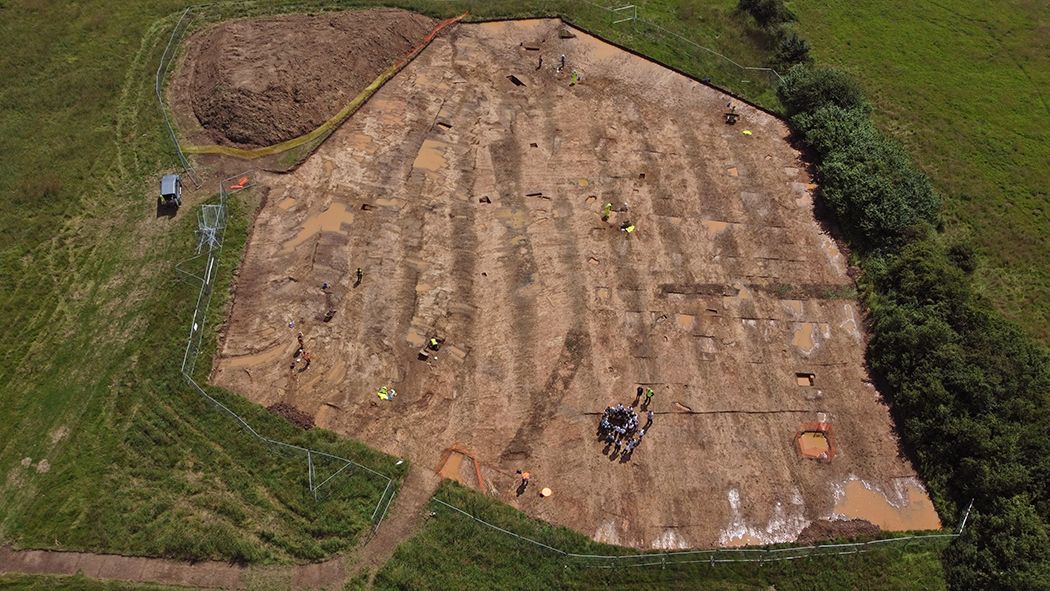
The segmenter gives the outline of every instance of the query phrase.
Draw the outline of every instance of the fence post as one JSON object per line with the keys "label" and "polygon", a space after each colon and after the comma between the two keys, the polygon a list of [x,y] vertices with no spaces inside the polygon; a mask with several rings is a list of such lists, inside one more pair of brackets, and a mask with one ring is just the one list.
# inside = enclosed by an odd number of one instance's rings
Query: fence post
{"label": "fence post", "polygon": [[314,480],[313,476],[314,472],[312,460],[312,454],[311,450],[307,449],[308,463],[308,485],[310,490],[313,494],[315,501],[317,500],[317,492],[313,484]]}
{"label": "fence post", "polygon": [[964,532],[965,528],[974,500],[972,497],[971,500],[966,511],[965,512],[957,533],[960,535]]}

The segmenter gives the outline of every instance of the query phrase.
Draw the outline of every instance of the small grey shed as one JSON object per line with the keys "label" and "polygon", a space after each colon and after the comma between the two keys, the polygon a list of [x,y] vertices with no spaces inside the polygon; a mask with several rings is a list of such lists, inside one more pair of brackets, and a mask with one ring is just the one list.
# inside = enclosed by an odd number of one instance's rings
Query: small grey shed
{"label": "small grey shed", "polygon": [[169,174],[162,177],[160,191],[160,200],[161,204],[174,204],[176,207],[181,206],[182,184],[179,175],[175,174]]}

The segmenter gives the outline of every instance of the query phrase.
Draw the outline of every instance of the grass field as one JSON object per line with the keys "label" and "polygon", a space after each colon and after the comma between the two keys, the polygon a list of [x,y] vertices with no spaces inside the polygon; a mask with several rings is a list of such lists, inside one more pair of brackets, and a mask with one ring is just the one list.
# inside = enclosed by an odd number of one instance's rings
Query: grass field
{"label": "grass field", "polygon": [[[873,552],[851,556],[814,558],[782,562],[711,565],[707,562],[666,566],[599,568],[568,559],[478,524],[468,517],[432,503],[432,514],[421,533],[402,545],[374,579],[373,590],[420,589],[678,589],[765,590],[775,586],[776,590],[843,589],[944,589],[943,575],[938,557],[942,542],[933,541],[901,546],[887,546]],[[578,553],[620,554],[627,549],[597,544],[574,532],[530,519],[504,505],[447,481],[435,496],[477,515],[489,522],[561,549]],[[359,581],[348,585],[348,589],[361,588]]]}
{"label": "grass field", "polygon": [[798,29],[812,42],[817,61],[842,67],[859,78],[876,105],[875,122],[905,145],[945,198],[949,233],[976,245],[985,257],[977,276],[982,289],[1004,314],[1045,342],[1050,341],[1050,207],[1047,202],[1050,185],[1050,53],[1050,9],[1044,1],[1013,0],[991,4],[969,0],[943,0],[921,3],[828,1],[822,2],[797,1],[791,4],[799,18]]}

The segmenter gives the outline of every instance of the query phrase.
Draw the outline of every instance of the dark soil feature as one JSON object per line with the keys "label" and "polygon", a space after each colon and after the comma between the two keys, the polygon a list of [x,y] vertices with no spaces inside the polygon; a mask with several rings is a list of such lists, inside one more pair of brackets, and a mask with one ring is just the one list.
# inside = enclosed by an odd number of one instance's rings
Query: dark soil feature
{"label": "dark soil feature", "polygon": [[796,543],[812,543],[832,539],[867,537],[875,536],[879,534],[881,530],[877,525],[861,519],[853,519],[849,520],[816,520],[802,530],[797,539]]}
{"label": "dark soil feature", "polygon": [[436,24],[425,16],[397,9],[375,9],[315,15],[298,15],[230,21],[200,31],[187,40],[186,59],[174,76],[173,88],[183,89],[190,96],[173,96],[173,100],[189,107],[199,123],[217,143],[245,147],[263,147],[304,135],[330,118],[383,71],[416,47]]}
{"label": "dark soil feature", "polygon": [[284,403],[277,403],[267,407],[268,412],[285,419],[291,423],[305,430],[311,429],[315,426],[313,416],[291,405]]}

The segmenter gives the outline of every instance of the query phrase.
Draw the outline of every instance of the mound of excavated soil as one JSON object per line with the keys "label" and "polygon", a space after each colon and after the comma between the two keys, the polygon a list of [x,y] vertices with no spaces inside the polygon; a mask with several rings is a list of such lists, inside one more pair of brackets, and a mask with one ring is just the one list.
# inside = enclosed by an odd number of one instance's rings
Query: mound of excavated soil
{"label": "mound of excavated soil", "polygon": [[313,416],[289,404],[283,403],[276,403],[267,407],[267,410],[274,415],[282,417],[291,423],[305,430],[313,429],[314,425]]}
{"label": "mound of excavated soil", "polygon": [[394,8],[312,15],[299,15],[225,22],[193,35],[187,43],[186,57],[171,87],[190,96],[174,96],[174,101],[189,105],[201,126],[219,143],[250,147],[270,145],[302,135],[330,118],[383,71],[419,44],[436,23],[431,18]]}

